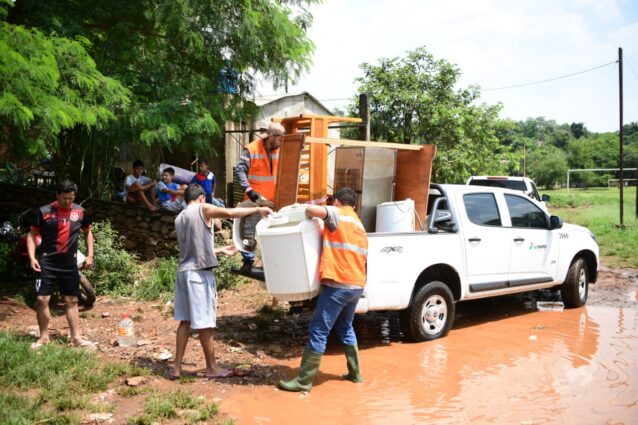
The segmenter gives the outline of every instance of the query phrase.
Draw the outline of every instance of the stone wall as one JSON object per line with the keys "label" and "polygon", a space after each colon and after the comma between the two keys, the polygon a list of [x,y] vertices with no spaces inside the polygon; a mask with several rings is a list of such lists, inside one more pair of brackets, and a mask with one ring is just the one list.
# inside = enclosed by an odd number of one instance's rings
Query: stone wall
{"label": "stone wall", "polygon": [[[128,250],[137,252],[142,259],[149,259],[159,256],[169,256],[177,253],[178,249],[174,226],[175,213],[164,211],[152,212],[146,209],[127,205],[122,202],[116,202],[91,199],[84,200],[80,195],[76,199],[76,203],[82,203],[93,222],[109,220],[114,228],[124,237],[124,246]],[[4,184],[0,184],[0,215],[3,221],[13,215],[21,213],[29,208],[42,206],[55,200],[55,191],[48,189],[34,188]]]}

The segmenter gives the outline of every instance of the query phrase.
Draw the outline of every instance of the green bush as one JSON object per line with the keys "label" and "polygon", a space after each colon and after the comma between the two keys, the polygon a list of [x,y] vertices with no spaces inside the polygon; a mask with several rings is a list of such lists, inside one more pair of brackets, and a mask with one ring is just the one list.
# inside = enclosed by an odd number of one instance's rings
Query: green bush
{"label": "green bush", "polygon": [[[222,254],[217,256],[219,265],[215,270],[216,283],[218,291],[226,289],[231,289],[247,282],[246,279],[238,275],[231,273],[231,268],[241,266],[241,256],[237,255],[230,257]],[[225,245],[224,240],[219,235],[215,235],[215,246],[220,247]]]}
{"label": "green bush", "polygon": [[165,258],[159,258],[150,262],[151,272],[143,279],[135,289],[135,298],[142,300],[154,300],[160,298],[165,299],[171,299],[173,295],[174,284],[179,260],[175,257],[169,257]]}
{"label": "green bush", "polygon": [[[139,277],[141,270],[140,266],[135,255],[125,250],[122,244],[123,237],[112,227],[109,221],[95,222],[92,228],[94,239],[94,269],[83,271],[92,283],[98,295],[106,294],[128,296],[133,294],[135,280]],[[85,245],[81,248],[86,254]]]}
{"label": "green bush", "polygon": [[12,270],[13,272],[14,265],[12,264],[11,255],[13,251],[14,247],[13,246],[3,242],[0,242],[0,276],[7,276]]}

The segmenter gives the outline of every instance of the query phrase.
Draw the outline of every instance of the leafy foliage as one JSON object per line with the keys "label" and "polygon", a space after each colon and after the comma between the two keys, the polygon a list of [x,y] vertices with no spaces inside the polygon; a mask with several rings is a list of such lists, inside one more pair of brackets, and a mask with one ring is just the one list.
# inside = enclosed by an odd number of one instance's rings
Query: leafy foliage
{"label": "leafy foliage", "polygon": [[124,249],[122,243],[123,238],[111,225],[109,221],[95,222],[92,227],[94,238],[94,268],[83,272],[89,279],[98,294],[132,295],[135,282],[140,273],[140,267],[137,261],[137,257]]}
{"label": "leafy foliage", "polygon": [[[404,58],[381,59],[378,65],[362,64],[363,76],[357,79],[360,92],[370,94],[371,134],[373,140],[400,142],[408,144],[432,143],[438,145],[433,172],[435,182],[464,182],[471,174],[487,174],[502,173],[505,169],[502,161],[508,158],[508,149],[500,145],[496,135],[500,105],[489,106],[484,104],[476,105],[480,93],[476,86],[455,90],[460,74],[459,68],[443,59],[436,59],[423,47],[407,53]],[[349,107],[352,113],[356,107],[356,102]]]}
{"label": "leafy foliage", "polygon": [[135,298],[142,300],[153,300],[161,298],[172,299],[177,268],[180,261],[175,257],[170,257],[166,258],[159,258],[146,265],[151,271],[139,284],[135,289]]}
{"label": "leafy foliage", "polygon": [[42,155],[58,149],[63,130],[79,127],[96,130],[103,129],[108,122],[115,119],[115,110],[124,108],[128,101],[128,91],[118,82],[101,74],[97,69],[95,63],[85,50],[88,41],[81,38],[75,40],[54,36],[46,36],[36,29],[28,29],[22,26],[0,22],[0,115],[2,122],[1,142],[9,143],[15,154]]}
{"label": "leafy foliage", "polygon": [[314,46],[304,32],[313,20],[306,7],[318,0],[273,1],[269,0],[236,1],[232,0],[194,1],[190,0],[106,0],[54,0],[43,3],[37,0],[17,0],[8,17],[9,22],[31,28],[69,40],[81,40],[100,72],[114,79],[129,90],[131,102],[127,110],[116,110],[118,120],[89,132],[83,127],[72,126],[72,122],[62,121],[59,129],[68,130],[56,154],[58,172],[103,194],[108,188],[108,179],[113,157],[120,147],[132,144],[167,148],[190,147],[196,152],[212,153],[212,139],[221,136],[224,122],[230,120],[237,122],[245,121],[256,114],[256,107],[250,102],[258,77],[272,81],[275,87],[286,86],[308,68]]}
{"label": "leafy foliage", "polygon": [[548,145],[537,149],[530,154],[528,158],[528,166],[529,174],[534,177],[536,182],[539,186],[543,186],[547,188],[551,188],[558,184],[564,183],[566,179],[566,175],[568,167],[565,153],[554,146]]}

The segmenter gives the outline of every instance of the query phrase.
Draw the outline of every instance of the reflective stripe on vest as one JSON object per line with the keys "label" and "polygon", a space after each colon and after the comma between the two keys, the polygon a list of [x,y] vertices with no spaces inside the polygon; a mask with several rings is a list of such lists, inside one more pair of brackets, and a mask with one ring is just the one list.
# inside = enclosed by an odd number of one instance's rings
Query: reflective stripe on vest
{"label": "reflective stripe on vest", "polygon": [[323,248],[320,266],[320,279],[329,280],[349,285],[364,287],[367,279],[366,267],[368,242],[364,228],[353,208],[349,207],[339,207],[339,222],[335,232],[330,232],[327,226],[324,226],[323,237]]}
{"label": "reflective stripe on vest", "polygon": [[324,241],[323,246],[325,247],[350,251],[352,251],[362,255],[367,255],[367,249],[364,249],[356,245],[352,244],[338,242],[334,242]]}
{"label": "reflective stripe on vest", "polygon": [[[262,138],[249,144],[246,148],[250,156],[250,167],[247,174],[248,182],[252,188],[271,202],[275,202],[275,192],[277,177],[279,150],[275,149],[271,151],[272,169],[264,144],[265,142]],[[245,199],[248,199],[246,194]]]}

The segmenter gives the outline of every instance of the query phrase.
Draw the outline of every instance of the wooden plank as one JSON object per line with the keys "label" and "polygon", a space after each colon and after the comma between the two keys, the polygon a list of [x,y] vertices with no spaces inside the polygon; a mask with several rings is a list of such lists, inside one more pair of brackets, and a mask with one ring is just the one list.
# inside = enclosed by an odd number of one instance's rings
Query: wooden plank
{"label": "wooden plank", "polygon": [[279,209],[285,206],[290,205],[296,202],[297,198],[299,167],[301,152],[303,148],[305,136],[297,134],[292,135],[287,135],[282,138],[280,146],[277,179],[275,202],[275,209]]}
{"label": "wooden plank", "polygon": [[373,142],[343,139],[332,139],[312,137],[306,137],[305,142],[313,144],[336,145],[344,146],[363,147],[383,148],[412,151],[421,151],[425,145],[412,145],[396,143],[380,142]]}
{"label": "wooden plank", "polygon": [[[326,195],[327,191],[327,146],[320,144],[310,144],[310,199],[319,199]],[[310,135],[323,138],[327,136],[327,124],[325,118],[316,116],[318,117],[312,117],[310,128]]]}
{"label": "wooden plank", "polygon": [[361,118],[349,117],[343,117],[327,115],[302,114],[293,117],[279,118],[273,118],[272,120],[276,122],[287,123],[295,122],[293,123],[302,122],[309,124],[310,120],[317,118],[326,120],[330,123],[342,122],[357,123],[362,122]]}
{"label": "wooden plank", "polygon": [[417,152],[403,151],[397,152],[397,161],[395,183],[396,181],[394,201],[403,200],[411,197],[415,202],[415,207],[419,218],[424,225],[427,212],[429,190],[429,186],[431,178],[432,164],[433,159],[436,152],[436,146],[432,144],[424,145],[422,150]]}

